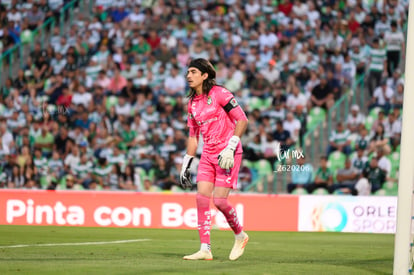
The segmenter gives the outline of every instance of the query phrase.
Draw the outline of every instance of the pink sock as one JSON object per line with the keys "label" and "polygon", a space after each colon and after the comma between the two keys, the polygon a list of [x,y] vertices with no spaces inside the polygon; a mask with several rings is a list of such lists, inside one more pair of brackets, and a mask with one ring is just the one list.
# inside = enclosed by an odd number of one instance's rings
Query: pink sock
{"label": "pink sock", "polygon": [[214,203],[217,208],[223,213],[226,218],[229,225],[231,227],[235,234],[240,234],[242,231],[242,227],[239,222],[236,211],[228,202],[227,198],[214,198]]}
{"label": "pink sock", "polygon": [[211,222],[210,201],[210,197],[205,196],[197,193],[196,198],[197,205],[198,221],[198,230],[201,244],[202,243],[210,244],[210,236]]}

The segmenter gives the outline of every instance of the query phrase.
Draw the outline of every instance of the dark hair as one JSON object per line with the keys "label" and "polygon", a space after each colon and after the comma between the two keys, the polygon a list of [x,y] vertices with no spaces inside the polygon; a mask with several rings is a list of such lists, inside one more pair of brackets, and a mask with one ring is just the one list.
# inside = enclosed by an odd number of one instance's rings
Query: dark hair
{"label": "dark hair", "polygon": [[[198,58],[191,61],[188,67],[192,67],[196,68],[201,71],[202,74],[206,73],[208,74],[208,78],[204,80],[202,86],[202,90],[203,94],[208,95],[209,91],[211,90],[213,86],[217,85],[215,80],[216,74],[215,70],[212,64],[207,60],[202,58]],[[188,96],[191,99],[195,98],[196,92],[192,87]]]}

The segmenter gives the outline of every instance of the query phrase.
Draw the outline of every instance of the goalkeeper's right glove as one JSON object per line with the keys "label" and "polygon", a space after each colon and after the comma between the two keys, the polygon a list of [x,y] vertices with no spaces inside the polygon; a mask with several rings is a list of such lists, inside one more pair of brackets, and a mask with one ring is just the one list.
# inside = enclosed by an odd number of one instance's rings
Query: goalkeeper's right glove
{"label": "goalkeeper's right glove", "polygon": [[191,175],[189,170],[191,166],[192,161],[194,157],[187,154],[184,157],[181,171],[180,176],[180,184],[183,189],[190,189],[192,188]]}

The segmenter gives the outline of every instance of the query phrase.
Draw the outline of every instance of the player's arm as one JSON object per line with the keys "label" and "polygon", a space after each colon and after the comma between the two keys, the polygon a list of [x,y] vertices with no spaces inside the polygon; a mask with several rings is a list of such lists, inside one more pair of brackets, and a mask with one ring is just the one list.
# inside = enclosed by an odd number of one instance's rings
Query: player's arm
{"label": "player's arm", "polygon": [[188,139],[187,144],[187,155],[194,156],[196,155],[196,151],[198,146],[198,138],[194,136],[190,136]]}
{"label": "player's arm", "polygon": [[247,128],[248,120],[246,115],[242,109],[237,102],[233,95],[227,90],[223,90],[221,94],[217,95],[218,102],[223,108],[231,119],[236,122],[236,126],[233,135],[228,142],[226,148],[222,150],[218,156],[218,165],[223,169],[231,169],[234,165],[234,154],[238,145],[240,142],[240,138],[245,132]]}

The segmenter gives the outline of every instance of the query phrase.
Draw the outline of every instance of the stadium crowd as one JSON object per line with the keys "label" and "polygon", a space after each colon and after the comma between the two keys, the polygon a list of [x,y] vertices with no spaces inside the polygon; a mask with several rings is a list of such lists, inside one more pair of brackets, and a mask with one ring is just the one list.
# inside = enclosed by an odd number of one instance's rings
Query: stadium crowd
{"label": "stadium crowd", "polygon": [[[3,188],[50,189],[129,190],[140,191],[179,190],[178,178],[186,142],[186,113],[187,99],[186,66],[192,58],[208,58],[216,68],[218,82],[234,92],[239,103],[248,114],[249,128],[243,140],[246,161],[241,169],[239,184],[242,191],[261,176],[260,163],[266,162],[272,168],[267,176],[271,176],[276,158],[275,147],[280,142],[282,150],[301,145],[310,111],[315,108],[329,109],[354,83],[358,77],[365,77],[371,101],[368,106],[353,106],[345,124],[340,122],[329,138],[329,146],[317,169],[312,160],[299,160],[313,169],[294,173],[287,191],[292,192],[298,187],[306,187],[309,193],[321,186],[332,192],[338,189],[348,193],[363,194],[380,189],[385,182],[395,177],[388,156],[397,151],[401,129],[400,111],[404,85],[399,67],[405,51],[404,31],[409,1],[395,0],[372,1],[352,0],[346,1],[254,0],[184,1],[96,0],[91,18],[80,16],[67,34],[61,36],[57,28],[52,31],[48,47],[44,49],[37,43],[16,77],[8,79],[1,89],[0,157],[2,161],[0,183]],[[34,28],[68,1],[3,1],[0,10],[0,34],[3,50],[19,42],[19,31]],[[327,167],[330,158],[341,151],[346,155],[346,165],[339,170]],[[365,189],[355,184],[365,179]]]}

